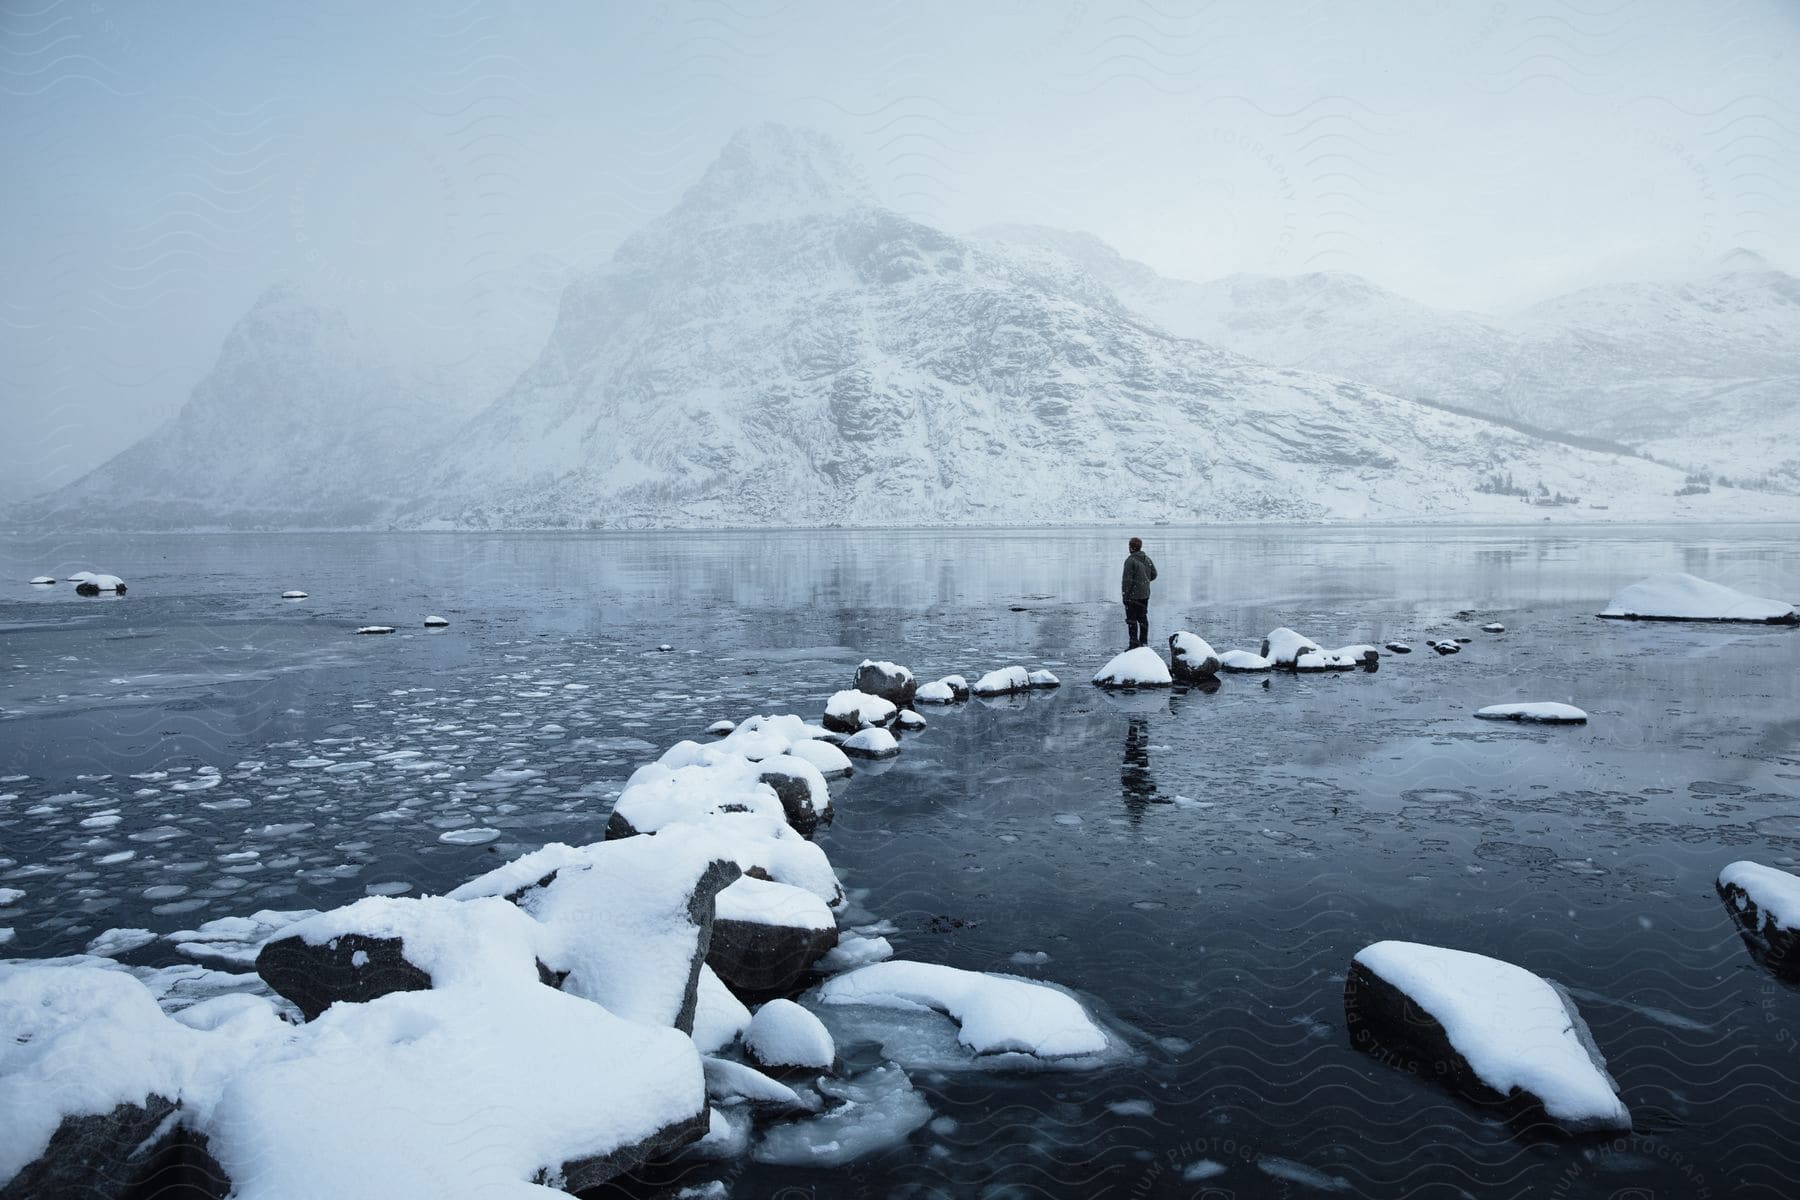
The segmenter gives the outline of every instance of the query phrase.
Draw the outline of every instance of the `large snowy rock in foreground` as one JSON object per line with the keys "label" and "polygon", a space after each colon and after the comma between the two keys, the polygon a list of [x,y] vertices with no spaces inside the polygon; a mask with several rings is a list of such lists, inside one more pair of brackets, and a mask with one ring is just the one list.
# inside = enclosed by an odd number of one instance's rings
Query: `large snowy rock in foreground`
{"label": "large snowy rock in foreground", "polygon": [[853,687],[856,691],[881,697],[902,710],[912,707],[917,688],[912,672],[903,666],[884,661],[864,660],[858,668]]}
{"label": "large snowy rock in foreground", "polygon": [[1176,680],[1191,682],[1211,678],[1217,674],[1221,665],[1217,652],[1202,637],[1187,631],[1180,631],[1170,635],[1170,672]]}
{"label": "large snowy rock in foreground", "polygon": [[1276,666],[1294,668],[1302,655],[1322,653],[1322,649],[1318,644],[1289,628],[1281,627],[1270,632],[1263,641],[1260,653],[1261,657],[1268,659]]}
{"label": "large snowy rock in foreground", "polygon": [[1780,978],[1800,981],[1800,876],[1749,861],[1736,861],[1720,871],[1716,886],[1722,900],[1740,927],[1741,935],[1756,962]]}
{"label": "large snowy rock in foreground", "polygon": [[1613,619],[1800,624],[1800,614],[1792,604],[1758,597],[1684,573],[1675,572],[1649,577],[1625,588],[1615,595],[1599,616]]}
{"label": "large snowy rock in foreground", "polygon": [[761,993],[783,991],[793,986],[818,959],[838,943],[837,923],[827,904],[806,889],[746,875],[718,894],[707,963],[726,984],[741,992]]}
{"label": "large snowy rock in foreground", "polygon": [[1042,1059],[1080,1058],[1104,1055],[1115,1048],[1111,1037],[1072,995],[1044,984],[1012,976],[974,972],[936,964],[888,960],[834,976],[816,990],[819,1004],[871,1006],[907,1010],[930,1009],[949,1015],[959,1026],[958,1040],[977,1055],[1024,1055]]}
{"label": "large snowy rock in foreground", "polygon": [[1114,656],[1093,678],[1093,683],[1103,688],[1150,688],[1171,686],[1172,678],[1168,667],[1154,650],[1147,646],[1141,646]]}
{"label": "large snowy rock in foreground", "polygon": [[1494,705],[1481,708],[1473,715],[1482,719],[1554,724],[1586,724],[1589,714],[1577,707],[1559,702],[1526,702]]}
{"label": "large snowy rock in foreground", "polygon": [[1534,1125],[1546,1121],[1567,1134],[1630,1130],[1631,1118],[1577,1007],[1561,988],[1513,964],[1471,953],[1415,943],[1383,941],[1364,948],[1352,960],[1345,986],[1346,1017],[1353,1045],[1416,1074],[1440,1078],[1466,1097],[1501,1107],[1512,1117]]}

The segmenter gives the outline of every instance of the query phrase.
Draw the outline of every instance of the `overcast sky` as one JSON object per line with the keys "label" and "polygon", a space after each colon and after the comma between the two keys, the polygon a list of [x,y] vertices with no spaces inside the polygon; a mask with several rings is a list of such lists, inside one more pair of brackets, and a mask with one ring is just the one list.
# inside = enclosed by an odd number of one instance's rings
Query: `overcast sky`
{"label": "overcast sky", "polygon": [[121,3],[116,0],[4,0],[0,29],[0,118],[9,182],[1,189],[0,498],[69,482],[168,418],[212,363],[227,328],[269,284],[288,278],[425,339],[472,324],[469,294],[535,256],[588,268],[682,194],[737,126],[764,119],[821,127],[849,144],[890,206],[960,233],[999,220],[1089,230],[1172,276],[1348,270],[1432,303],[1498,311],[1595,281],[1696,272],[1736,245],[1800,269],[1800,1],[1508,0],[1504,2],[1109,4],[1078,0],[922,4],[596,3]]}

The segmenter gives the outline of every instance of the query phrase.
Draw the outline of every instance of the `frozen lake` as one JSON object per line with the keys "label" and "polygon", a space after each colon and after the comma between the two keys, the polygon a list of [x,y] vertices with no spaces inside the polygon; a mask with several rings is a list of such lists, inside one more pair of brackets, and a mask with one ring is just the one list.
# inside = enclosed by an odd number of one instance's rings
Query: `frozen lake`
{"label": "frozen lake", "polygon": [[[1079,989],[1140,1035],[1141,1061],[1097,1073],[1024,1077],[914,1073],[938,1120],[899,1149],[833,1172],[734,1164],[737,1195],[1048,1195],[1787,1196],[1800,1172],[1787,1135],[1800,1111],[1800,995],[1753,964],[1712,888],[1719,867],[1741,857],[1796,870],[1800,835],[1800,630],[1601,622],[1593,616],[1616,588],[1654,571],[1681,570],[1767,596],[1800,594],[1800,527],[1142,530],[1161,572],[1151,607],[1152,645],[1187,627],[1222,649],[1256,648],[1265,631],[1288,624],[1330,646],[1401,639],[1415,648],[1370,673],[1225,677],[1219,689],[1120,702],[1085,681],[1125,640],[1117,589],[1125,531],[496,535],[265,535],[0,540],[0,884],[25,894],[0,911],[15,956],[73,954],[116,926],[167,933],[260,909],[325,908],[373,894],[439,891],[542,842],[600,839],[615,790],[636,766],[718,718],[791,711],[815,719],[865,655],[908,664],[923,678],[1017,664],[1061,674],[1060,692],[934,711],[898,759],[837,786],[838,820],[818,838],[865,908],[893,923],[897,956],[1039,977]],[[1432,942],[1514,960],[1572,989],[1638,1123],[1629,1138],[1577,1144],[1522,1142],[1488,1115],[1351,1049],[1343,1026],[1343,974],[1353,952],[1383,937]],[[1477,707],[1525,699],[1573,702],[1593,716],[1582,728],[1533,728],[1474,721]],[[23,581],[87,569],[121,574],[128,596],[88,600]],[[167,939],[124,954],[130,964],[184,962]],[[1461,655],[1438,658],[1426,638],[1469,636]]]}

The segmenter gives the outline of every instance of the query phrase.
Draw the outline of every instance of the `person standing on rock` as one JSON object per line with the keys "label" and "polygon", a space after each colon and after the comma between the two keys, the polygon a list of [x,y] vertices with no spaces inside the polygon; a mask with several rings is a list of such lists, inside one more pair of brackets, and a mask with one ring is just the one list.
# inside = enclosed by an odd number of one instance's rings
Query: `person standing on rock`
{"label": "person standing on rock", "polygon": [[1143,551],[1142,538],[1132,537],[1128,543],[1129,554],[1124,563],[1122,577],[1122,595],[1128,632],[1128,649],[1148,645],[1148,623],[1147,612],[1152,582],[1157,576],[1157,570],[1152,560]]}

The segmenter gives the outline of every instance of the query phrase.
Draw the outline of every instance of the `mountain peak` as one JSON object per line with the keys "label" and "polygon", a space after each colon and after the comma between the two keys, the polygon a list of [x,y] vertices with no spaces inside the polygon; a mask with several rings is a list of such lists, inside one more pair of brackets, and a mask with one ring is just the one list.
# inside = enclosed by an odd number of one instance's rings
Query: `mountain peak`
{"label": "mountain peak", "polygon": [[740,128],[673,212],[684,223],[697,221],[709,225],[760,223],[819,213],[836,213],[878,204],[864,174],[843,144],[816,130],[768,123]]}

